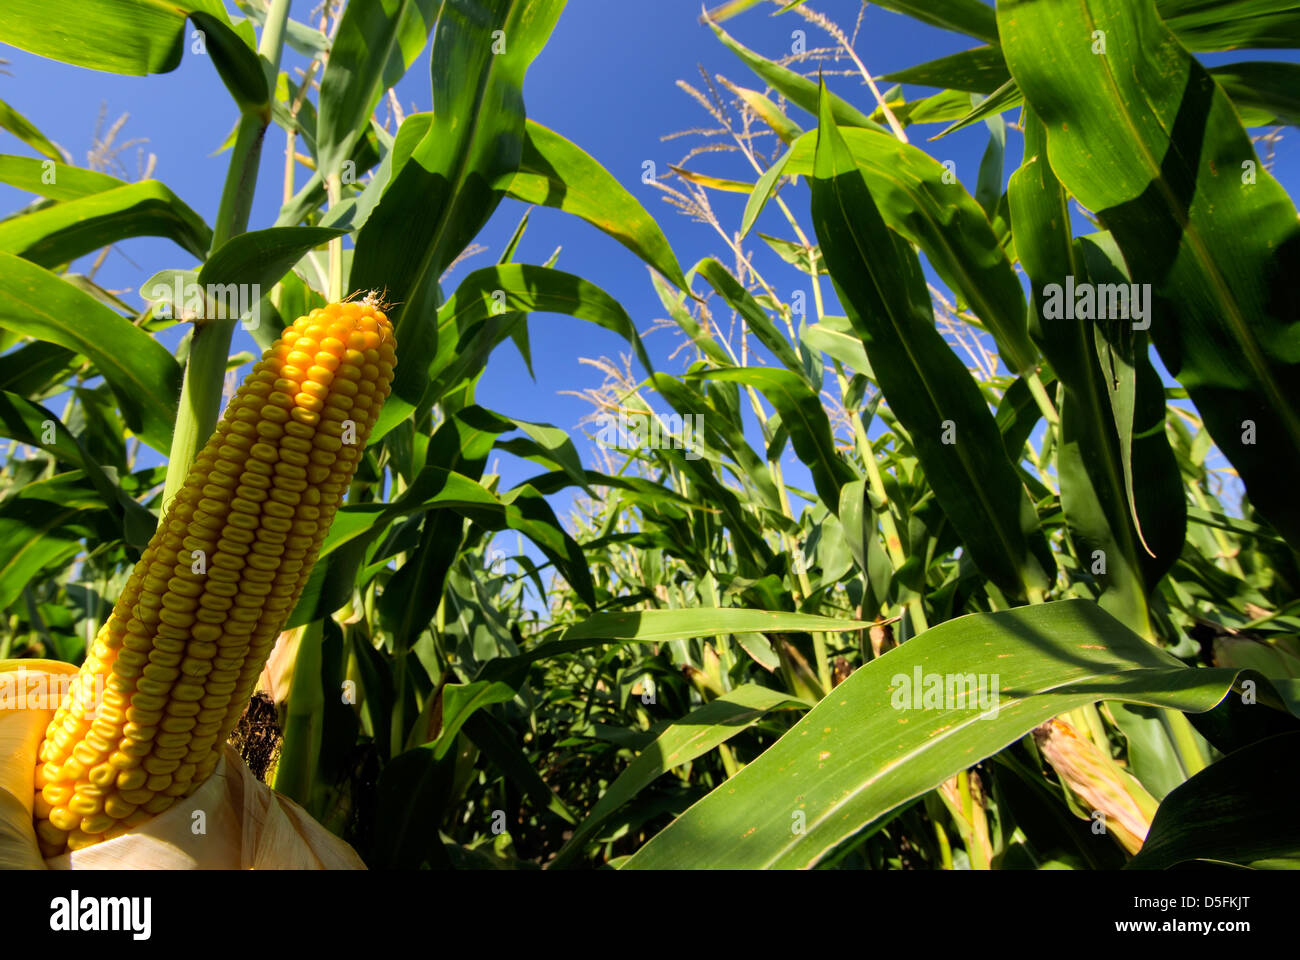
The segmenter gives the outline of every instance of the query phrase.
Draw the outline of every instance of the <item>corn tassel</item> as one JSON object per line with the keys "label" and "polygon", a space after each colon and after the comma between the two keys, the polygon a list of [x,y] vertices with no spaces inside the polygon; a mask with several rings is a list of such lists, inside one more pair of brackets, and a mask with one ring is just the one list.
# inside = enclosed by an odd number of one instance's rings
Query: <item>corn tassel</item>
{"label": "corn tassel", "polygon": [[213,772],[283,625],[299,598],[391,385],[396,354],[392,326],[372,298],[360,302],[333,304],[297,320],[254,366],[189,471],[45,734],[36,771],[35,826],[42,853],[49,857],[118,836],[193,792]]}

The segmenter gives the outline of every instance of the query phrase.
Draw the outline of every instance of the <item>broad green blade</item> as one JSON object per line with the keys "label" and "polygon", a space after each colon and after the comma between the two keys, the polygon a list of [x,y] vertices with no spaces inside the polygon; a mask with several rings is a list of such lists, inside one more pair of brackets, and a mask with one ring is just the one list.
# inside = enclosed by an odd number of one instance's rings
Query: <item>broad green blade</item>
{"label": "broad green blade", "polygon": [[163,183],[147,180],[61,202],[30,213],[22,214],[0,223],[0,251],[15,254],[45,267],[55,267],[121,240],[142,236],[156,236],[170,239],[198,259],[206,257],[211,240],[211,232],[200,216],[178,198]]}
{"label": "broad green blade", "polygon": [[947,516],[980,570],[1008,594],[1022,598],[1048,587],[1047,570],[1054,570],[1035,511],[1003,450],[998,428],[974,380],[934,327],[929,294],[915,253],[888,230],[867,183],[827,109],[822,113],[812,191],[813,220],[834,285],[862,341],[887,404],[908,430],[928,478]]}
{"label": "broad green blade", "polygon": [[775,132],[780,139],[788,145],[805,132],[786,116],[784,112],[770,99],[758,91],[734,86],[733,92],[737,93],[754,113]]}
{"label": "broad green blade", "polygon": [[468,378],[479,374],[490,351],[507,338],[521,314],[531,312],[560,313],[591,322],[624,338],[648,371],[654,368],[628,312],[609,294],[580,277],[547,267],[509,262],[471,272],[437,312],[436,319],[415,329],[419,337],[417,344],[404,344],[392,392],[371,435],[371,443],[385,436],[419,406],[433,404]]}
{"label": "broad green blade", "polygon": [[[1039,357],[1027,333],[1025,299],[1019,280],[984,211],[959,181],[955,172],[914,146],[902,144],[887,135],[853,128],[842,128],[841,133],[881,215],[889,227],[920,248],[946,285],[968,304],[993,335],[1004,363],[1015,373],[1033,368]],[[777,179],[783,175],[812,176],[818,135],[816,130],[802,136],[756,185],[742,222],[742,234],[748,234],[762,210]]]}
{"label": "broad green blade", "polygon": [[699,389],[700,384],[688,383],[661,373],[657,373],[650,379],[656,390],[678,414],[684,417],[697,414],[703,417],[704,436],[712,447],[729,452],[743,472],[738,478],[770,511],[780,514],[781,502],[767,463],[762,456],[755,452],[744,435],[743,421],[728,410],[715,405],[712,399]]}
{"label": "broad green blade", "polygon": [[[1134,518],[1143,518],[1129,496],[1137,377],[1134,367],[1126,373],[1098,362],[1092,321],[1055,314],[1044,316],[1050,287],[1063,289],[1069,275],[1084,281],[1088,276],[1081,249],[1072,245],[1067,197],[1047,162],[1043,126],[1031,109],[1025,109],[1022,125],[1025,133],[1025,161],[1011,178],[1008,194],[1018,250],[1034,294],[1031,331],[1065,388],[1060,407],[1061,429],[1057,461],[1062,505],[1084,571],[1093,579],[1106,610],[1143,636],[1153,637],[1147,595],[1180,554],[1183,530],[1180,511],[1185,498],[1163,431],[1143,441],[1149,446],[1163,442],[1167,461],[1144,457],[1144,465],[1160,462],[1172,470],[1172,490],[1169,471],[1153,470],[1148,480],[1159,492],[1145,518],[1152,522],[1151,542],[1144,544]],[[1112,415],[1109,374],[1119,380],[1127,400],[1127,419]],[[1163,424],[1164,396],[1157,379],[1154,401]],[[1149,367],[1144,355],[1131,353],[1134,363]],[[1146,564],[1156,550],[1160,566]]]}
{"label": "broad green blade", "polygon": [[980,0],[876,0],[875,5],[898,13],[905,14],[927,24],[971,36],[987,43],[997,44],[998,40],[997,22],[992,7]]}
{"label": "broad green blade", "polygon": [[[432,52],[433,117],[424,136],[412,145],[409,157],[394,156],[390,184],[357,236],[350,288],[386,291],[390,301],[399,303],[396,337],[406,351],[389,399],[416,409],[422,399],[421,384],[403,373],[411,367],[422,370],[439,348],[431,331],[439,301],[438,279],[489,219],[503,195],[499,180],[516,172],[523,152],[525,121],[522,88],[527,69],[548,38],[563,7],[563,0],[446,0],[440,6]],[[404,143],[399,133],[394,152]]]}
{"label": "broad green blade", "polygon": [[0,157],[0,182],[35,195],[61,201],[76,199],[126,186],[126,182],[107,174],[65,164],[61,159],[50,165],[43,161],[28,157],[6,155]]}
{"label": "broad green blade", "polygon": [[1294,0],[1159,0],[1157,7],[1159,14],[1187,49],[1198,52],[1237,49],[1267,49],[1300,47],[1300,9]]}
{"label": "broad green blade", "polygon": [[649,610],[626,613],[603,613],[594,615],[565,631],[558,643],[595,641],[599,643],[631,640],[644,643],[657,643],[671,640],[709,637],[740,633],[799,632],[837,632],[866,629],[869,623],[813,615],[724,608],[695,608],[682,610]]}
{"label": "broad green blade", "polygon": [[962,617],[939,625],[857,669],[773,746],[650,840],[624,866],[630,869],[812,867],[842,840],[1002,748],[1051,717],[1096,700],[1115,699],[1198,712],[1210,709],[1233,687],[1238,670],[1192,669],[1133,634],[1090,601],[1073,600]]}
{"label": "broad green blade", "polygon": [[706,280],[731,308],[743,317],[748,328],[758,339],[786,368],[808,382],[801,362],[787,338],[778,331],[764,309],[730,272],[715,258],[706,258],[695,265],[691,271],[692,275],[698,274]]}
{"label": "broad green blade", "polygon": [[[1300,509],[1291,478],[1300,468],[1300,323],[1294,308],[1294,278],[1300,269],[1300,223],[1287,193],[1262,166],[1226,95],[1162,24],[1150,0],[1008,0],[998,10],[1005,53],[1019,86],[1047,129],[1049,162],[1063,184],[1115,236],[1134,283],[1151,285],[1155,311],[1149,331],[1169,371],[1186,387],[1214,440],[1244,480],[1252,503],[1295,545],[1300,545]],[[1071,38],[1098,30],[1107,37],[1105,56],[1079,52]]]}
{"label": "broad green blade", "polygon": [[157,519],[150,511],[126,494],[85,449],[80,441],[51,411],[16,394],[4,390],[0,395],[0,435],[47,451],[63,461],[80,468],[103,499],[104,504],[121,523],[123,540],[136,549],[144,549],[156,528]]}
{"label": "broad green blade", "polygon": [[847,317],[825,315],[819,323],[808,326],[803,333],[804,342],[828,355],[856,373],[875,378],[861,339]]}
{"label": "broad green blade", "polygon": [[713,370],[687,376],[711,380],[736,382],[757,388],[777,411],[799,458],[809,467],[819,496],[829,508],[838,509],[841,485],[857,479],[854,469],[836,453],[830,422],[820,398],[802,375],[770,368],[733,368],[724,370]]}
{"label": "broad green blade", "polygon": [[88,514],[86,508],[79,504],[62,505],[48,500],[19,495],[0,505],[0,603],[6,608],[18,599],[27,585],[36,581],[41,571],[70,561],[83,551],[82,538],[92,534],[76,524]]}
{"label": "broad green blade", "polygon": [[996,46],[985,46],[944,57],[885,75],[881,79],[893,83],[914,84],[991,95],[1007,82],[1009,75],[1001,50]]}
{"label": "broad green blade", "polygon": [[251,24],[243,22],[244,35],[231,28],[224,12],[219,16],[196,10],[190,17],[203,36],[204,49],[241,112],[265,116],[270,110],[270,94],[267,81],[267,72],[258,54]]}
{"label": "broad green blade", "polygon": [[1209,72],[1232,100],[1241,115],[1244,126],[1300,125],[1300,63],[1250,61],[1213,67]]}
{"label": "broad green blade", "polygon": [[37,128],[8,104],[0,99],[0,128],[9,132],[33,149],[58,163],[63,163],[63,156],[55,145]]}
{"label": "broad green blade", "polygon": [[1009,80],[981,101],[971,110],[956,120],[930,140],[937,140],[957,130],[983,119],[1000,114],[1023,103],[1023,98],[1013,80]]}
{"label": "broad green blade", "polygon": [[1294,815],[1294,798],[1300,786],[1300,731],[1262,739],[1219,760],[1172,791],[1160,805],[1140,852],[1126,865],[1126,869],[1168,869],[1180,863],[1198,859],[1249,865],[1258,861],[1289,860],[1291,870],[1300,865],[1300,823]]}
{"label": "broad green blade", "polygon": [[703,608],[637,611],[629,613],[599,613],[566,630],[560,638],[539,644],[527,652],[513,657],[499,657],[484,664],[476,678],[482,680],[501,680],[516,688],[523,683],[529,669],[537,661],[612,643],[628,642],[649,643],[751,633],[835,632],[867,629],[870,623],[803,614],[732,608]]}
{"label": "broad green blade", "polygon": [[583,845],[610,816],[666,771],[703,755],[751,726],[769,712],[777,709],[809,706],[804,702],[777,691],[752,684],[744,684],[673,722],[623,770],[602,796],[549,866],[553,868],[563,867],[582,852]]}
{"label": "broad green blade", "polygon": [[529,119],[526,126],[526,137],[518,170],[505,178],[500,186],[516,199],[529,203],[554,207],[579,217],[611,236],[680,289],[685,289],[686,283],[672,249],[658,224],[635,197],[599,163],[579,147],[548,128]]}
{"label": "broad green blade", "polygon": [[170,353],[147,333],[95,299],[50,272],[7,253],[0,253],[0,327],[61,346],[86,357],[114,390],[127,425],[155,450],[169,450],[181,382],[181,370]]}
{"label": "broad green blade", "polygon": [[439,0],[373,0],[369,2],[351,2],[345,7],[320,83],[320,108],[316,129],[318,171],[325,177],[342,174],[342,166],[386,90],[395,85],[423,50],[438,13]]}
{"label": "broad green blade", "polygon": [[[740,58],[760,78],[792,102],[814,116],[818,114],[818,84],[799,74],[758,54],[741,44],[714,23],[709,24],[723,44]],[[876,123],[858,109],[834,94],[828,94],[837,123],[846,126],[859,127],[884,132],[886,128]]]}
{"label": "broad green blade", "polygon": [[190,10],[202,10],[228,23],[223,0],[37,0],[6,0],[0,11],[0,41],[40,56],[96,70],[138,76],[175,70],[186,48],[186,16]]}
{"label": "broad green blade", "polygon": [[[1128,510],[1143,550],[1135,556],[1151,591],[1175,562],[1186,537],[1186,501],[1179,469],[1166,433],[1167,410],[1165,388],[1150,359],[1147,334],[1121,321],[1098,319],[1093,325],[1095,352],[1101,367],[1100,382],[1107,393],[1118,438]],[[1125,284],[1131,282],[1121,254],[1109,233],[1097,233],[1075,240],[1081,269],[1097,284]]]}
{"label": "broad green blade", "polygon": [[263,295],[269,294],[273,286],[308,252],[344,234],[343,230],[318,227],[274,227],[236,235],[216,250],[199,271],[197,281],[201,286],[228,284],[256,285]]}

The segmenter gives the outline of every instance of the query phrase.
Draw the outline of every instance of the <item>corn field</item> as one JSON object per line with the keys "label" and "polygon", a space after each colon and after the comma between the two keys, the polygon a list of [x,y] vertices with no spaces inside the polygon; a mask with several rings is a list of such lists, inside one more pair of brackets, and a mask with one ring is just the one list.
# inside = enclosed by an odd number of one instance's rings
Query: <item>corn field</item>
{"label": "corn field", "polygon": [[[1282,0],[895,0],[842,4],[733,0],[680,24],[713,37],[717,60],[681,83],[680,123],[662,141],[682,158],[636,182],[525,110],[525,78],[562,18],[566,0],[347,0],[3,0],[0,42],[79,71],[165,79],[199,43],[230,97],[199,108],[237,121],[222,146],[228,170],[212,222],[145,168],[135,177],[103,157],[84,166],[0,99],[0,182],[26,197],[0,224],[0,708],[15,706],[13,677],[40,668],[77,681],[43,716],[26,754],[0,754],[0,814],[15,813],[27,866],[125,844],[157,818],[190,814],[213,771],[243,769],[375,869],[1163,870],[1192,864],[1290,870],[1300,855],[1300,219],[1273,166],[1300,117],[1300,62],[1222,57],[1221,52],[1300,49],[1300,8]],[[536,423],[527,405],[492,410],[477,400],[485,373],[548,335],[530,314],[563,314],[616,335],[626,354],[579,357],[590,379],[570,385],[590,413],[580,424]],[[661,311],[636,316],[584,275],[577,258],[519,259],[532,210],[553,208],[629,250]],[[879,76],[859,51],[873,18],[902,16],[963,39],[970,49]],[[108,250],[139,236],[172,242],[136,291],[111,290],[95,278]],[[736,38],[746,24],[774,15],[810,44],[760,51]],[[988,135],[978,171],[954,166],[945,137],[965,129]],[[404,110],[393,88],[427,62],[426,112]],[[714,251],[687,269],[668,240],[687,225]],[[502,210],[519,224],[505,247],[485,247],[484,228]],[[263,154],[284,146],[285,182],[258,182]],[[278,219],[256,222],[256,191],[283,192]],[[504,454],[530,467],[527,480],[508,483],[496,467]]]}

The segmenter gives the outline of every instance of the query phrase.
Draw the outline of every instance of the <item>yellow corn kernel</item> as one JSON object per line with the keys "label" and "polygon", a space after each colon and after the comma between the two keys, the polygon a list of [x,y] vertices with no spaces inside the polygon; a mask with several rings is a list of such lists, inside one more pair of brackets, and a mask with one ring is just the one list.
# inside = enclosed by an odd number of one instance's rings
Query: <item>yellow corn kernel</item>
{"label": "yellow corn kernel", "polygon": [[46,855],[83,847],[130,829],[192,791],[211,774],[287,616],[298,599],[391,386],[396,353],[392,326],[373,296],[361,301],[331,305],[296,320],[253,368],[198,456],[93,645],[76,683],[51,722],[39,750],[34,811],[39,844]]}

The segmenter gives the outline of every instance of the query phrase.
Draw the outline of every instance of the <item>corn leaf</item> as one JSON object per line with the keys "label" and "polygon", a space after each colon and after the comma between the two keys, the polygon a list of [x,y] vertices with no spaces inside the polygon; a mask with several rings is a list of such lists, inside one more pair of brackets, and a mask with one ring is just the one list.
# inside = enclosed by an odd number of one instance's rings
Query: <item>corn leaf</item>
{"label": "corn leaf", "polygon": [[[1160,21],[1150,0],[1086,0],[1082,3],[1014,0],[999,7],[1005,52],[1020,87],[1047,129],[1049,162],[1066,189],[1095,214],[1119,244],[1134,283],[1152,285],[1154,312],[1149,331],[1167,368],[1187,389],[1215,442],[1240,473],[1252,502],[1294,546],[1300,543],[1300,509],[1289,477],[1300,468],[1300,358],[1292,347],[1300,335],[1300,318],[1294,309],[1293,280],[1300,268],[1300,222],[1285,191],[1262,166],[1227,96]],[[1090,38],[1099,29],[1108,39],[1104,57],[1073,44],[1072,37]],[[1058,69],[1067,60],[1075,69]]]}
{"label": "corn leaf", "polygon": [[[993,754],[1049,718],[1090,702],[1113,699],[1198,712],[1212,709],[1238,681],[1239,670],[1193,669],[1137,636],[1089,601],[1071,600],[988,614],[973,614],[941,624],[859,668],[762,755],[656,835],[625,863],[623,869],[811,867],[843,840],[979,760]],[[984,679],[989,693],[996,677],[999,689],[987,708],[956,698],[940,697],[926,705],[920,687],[934,689],[930,677],[939,677],[939,692],[953,689],[950,678],[959,677],[972,688]]]}
{"label": "corn leaf", "polygon": [[156,236],[170,239],[198,259],[206,257],[212,233],[200,216],[158,181],[149,180],[124,185],[51,205],[0,223],[0,252],[12,253],[45,267],[55,267],[106,246],[131,237]]}
{"label": "corn leaf", "polygon": [[61,346],[88,358],[113,389],[128,426],[157,451],[169,450],[181,380],[180,368],[166,349],[141,329],[52,273],[10,254],[0,253],[0,327]]}
{"label": "corn leaf", "polygon": [[316,126],[317,168],[325,178],[342,173],[342,162],[348,157],[385,91],[396,84],[422,51],[440,11],[438,0],[382,0],[366,3],[349,3],[344,9],[320,84],[320,109]]}
{"label": "corn leaf", "polygon": [[887,403],[909,432],[927,476],[947,516],[980,569],[1002,589],[1018,597],[1046,588],[1053,566],[1032,505],[1004,453],[995,422],[969,373],[934,327],[928,292],[915,254],[888,230],[866,182],[827,108],[822,114],[813,182],[813,220],[834,285],[863,344]]}

